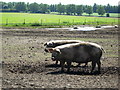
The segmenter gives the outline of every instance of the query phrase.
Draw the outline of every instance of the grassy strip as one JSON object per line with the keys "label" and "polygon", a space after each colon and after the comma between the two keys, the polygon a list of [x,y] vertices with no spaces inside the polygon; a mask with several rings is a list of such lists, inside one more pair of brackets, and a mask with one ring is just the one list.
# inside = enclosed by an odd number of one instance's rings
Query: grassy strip
{"label": "grassy strip", "polygon": [[76,16],[60,15],[44,14],[39,14],[23,13],[0,13],[1,16],[2,14],[2,20],[0,22],[1,26],[6,27],[37,27],[35,26],[40,27],[58,27],[62,26],[77,25],[111,25],[118,24],[118,20],[117,18],[113,18],[97,17],[90,17],[80,16]]}
{"label": "grassy strip", "polygon": [[119,23],[117,23],[103,22],[95,22],[97,23],[91,22],[87,22],[83,23],[79,22],[80,23],[73,23],[75,24],[71,23],[58,23],[60,24],[56,23],[42,23],[44,24],[36,23],[32,23],[28,24],[30,23],[26,24],[22,23],[24,24],[4,24],[0,26],[2,27],[26,27],[37,28],[35,27],[44,28],[60,28],[64,26],[78,25],[90,25],[94,26],[101,25],[114,25]]}
{"label": "grassy strip", "polygon": [[[120,16],[120,14],[118,13],[109,13],[110,17],[112,17],[116,18]],[[97,14],[99,13],[94,13],[90,15],[91,16],[101,17],[102,16]],[[58,14],[60,13],[56,12],[51,12],[51,14],[59,15]],[[89,14],[84,13],[81,15],[85,16],[89,16],[89,15]],[[104,14],[103,17],[106,17],[106,14]]]}

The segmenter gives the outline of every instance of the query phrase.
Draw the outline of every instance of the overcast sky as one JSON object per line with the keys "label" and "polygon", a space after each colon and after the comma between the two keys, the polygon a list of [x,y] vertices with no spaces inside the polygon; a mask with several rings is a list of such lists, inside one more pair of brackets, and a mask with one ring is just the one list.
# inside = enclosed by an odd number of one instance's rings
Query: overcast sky
{"label": "overcast sky", "polygon": [[79,5],[83,4],[84,5],[93,5],[95,3],[99,5],[107,5],[109,3],[111,5],[118,5],[119,0],[0,0],[0,1],[7,2],[26,2],[33,3],[34,2],[46,4],[56,4],[61,3],[66,5],[67,4],[75,4]]}

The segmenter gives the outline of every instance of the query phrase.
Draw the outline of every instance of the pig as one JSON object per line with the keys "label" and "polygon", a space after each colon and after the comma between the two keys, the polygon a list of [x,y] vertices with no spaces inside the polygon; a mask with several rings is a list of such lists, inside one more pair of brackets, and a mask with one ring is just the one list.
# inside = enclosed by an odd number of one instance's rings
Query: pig
{"label": "pig", "polygon": [[[55,48],[57,46],[64,45],[64,44],[77,43],[83,42],[85,41],[75,40],[52,40],[50,41],[45,43],[44,46],[47,46],[44,48]],[[46,49],[44,50],[47,52],[48,52]]]}
{"label": "pig", "polygon": [[[67,44],[74,43],[80,43],[85,41],[75,40],[52,40],[50,41],[45,43],[44,46],[47,46],[45,48],[45,52],[48,52],[47,48],[56,48],[54,47]],[[57,59],[55,64],[57,65],[58,64],[58,60]],[[85,63],[84,67],[86,67],[88,63]],[[80,64],[81,63],[78,63],[78,67]]]}
{"label": "pig", "polygon": [[67,72],[71,71],[70,70],[71,64],[73,62],[79,63],[83,63],[92,62],[92,67],[91,72],[92,74],[95,67],[97,63],[98,67],[98,71],[100,74],[101,65],[101,61],[100,61],[102,54],[104,50],[103,47],[102,47],[99,45],[95,43],[84,42],[82,43],[75,43],[69,44],[58,46],[54,48],[48,48],[48,51],[52,53],[52,60],[59,60],[61,65],[61,72],[65,71],[64,70],[64,65],[66,61],[67,63]]}

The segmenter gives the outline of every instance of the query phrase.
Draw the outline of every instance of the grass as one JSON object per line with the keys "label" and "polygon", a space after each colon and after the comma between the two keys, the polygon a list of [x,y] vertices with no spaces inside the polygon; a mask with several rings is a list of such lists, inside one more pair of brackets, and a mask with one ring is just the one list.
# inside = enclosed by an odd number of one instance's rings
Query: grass
{"label": "grass", "polygon": [[[109,13],[110,17],[112,17],[116,18],[120,16],[120,14],[116,13]],[[97,16],[97,17],[102,16],[97,14],[99,13],[94,13],[89,16]],[[88,16],[90,15],[86,13],[81,14],[84,16]],[[51,14],[60,14],[57,12],[51,12]],[[106,17],[106,14],[104,14],[103,17]]]}
{"label": "grass", "polygon": [[46,14],[41,14],[25,13],[0,13],[0,16],[2,16],[2,21],[1,19],[0,24],[4,24],[2,25],[5,26],[12,27],[10,26],[16,27],[20,27],[18,26],[22,27],[35,26],[55,26],[59,25],[57,26],[70,25],[85,25],[83,24],[90,25],[96,25],[100,24],[105,25],[118,24],[118,19],[116,18],[111,18],[99,17],[95,17],[79,16],[74,16],[62,15]]}
{"label": "grass", "polygon": [[[119,17],[119,14],[118,13],[109,13],[110,17],[117,17],[115,18]],[[93,16],[101,16],[97,14],[99,13],[94,13],[90,15]],[[83,15],[88,16],[88,14],[84,13],[83,14]],[[106,17],[106,14],[102,15],[105,17]]]}

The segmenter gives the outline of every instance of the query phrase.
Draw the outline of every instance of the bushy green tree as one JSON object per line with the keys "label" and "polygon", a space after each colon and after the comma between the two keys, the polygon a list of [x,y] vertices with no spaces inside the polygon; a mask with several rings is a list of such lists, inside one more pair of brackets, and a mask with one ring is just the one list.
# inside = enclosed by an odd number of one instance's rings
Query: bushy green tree
{"label": "bushy green tree", "polygon": [[110,7],[111,7],[108,3],[106,7],[106,12],[109,13],[110,11]]}
{"label": "bushy green tree", "polygon": [[31,3],[29,6],[30,11],[34,13],[39,11],[40,7],[39,9],[39,4],[35,3]]}
{"label": "bushy green tree", "polygon": [[49,13],[50,11],[48,9],[49,6],[46,4],[40,4],[40,7],[39,12],[44,13]]}
{"label": "bushy green tree", "polygon": [[17,4],[16,2],[15,9],[18,11],[26,11],[26,4],[23,2],[18,2]]}
{"label": "bushy green tree", "polygon": [[93,8],[93,12],[96,13],[97,11],[97,7],[98,7],[96,3],[94,3]]}
{"label": "bushy green tree", "polygon": [[66,14],[69,15],[70,15],[70,11],[71,12],[69,8],[70,8],[70,5],[66,5]]}
{"label": "bushy green tree", "polygon": [[8,6],[9,5],[5,5],[4,4],[3,9],[9,9]]}
{"label": "bushy green tree", "polygon": [[83,11],[83,6],[81,5],[77,5],[76,7],[76,11],[77,15],[82,15]]}
{"label": "bushy green tree", "polygon": [[13,3],[11,2],[8,3],[8,8],[10,9],[14,9]]}
{"label": "bushy green tree", "polygon": [[120,13],[120,6],[119,4],[117,9],[118,13]]}
{"label": "bushy green tree", "polygon": [[57,5],[57,10],[60,14],[63,13],[64,15],[65,11],[65,6],[60,3]]}
{"label": "bushy green tree", "polygon": [[93,9],[92,6],[87,6],[86,13],[89,14],[90,17],[90,13],[91,15],[93,13]]}
{"label": "bushy green tree", "polygon": [[7,4],[4,2],[0,1],[0,9],[4,9],[4,6]]}
{"label": "bushy green tree", "polygon": [[105,10],[103,6],[100,5],[97,10],[98,14],[102,16],[105,14]]}
{"label": "bushy green tree", "polygon": [[56,12],[56,6],[54,5],[50,5],[49,8],[51,12]]}

